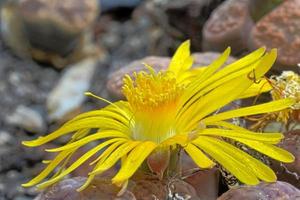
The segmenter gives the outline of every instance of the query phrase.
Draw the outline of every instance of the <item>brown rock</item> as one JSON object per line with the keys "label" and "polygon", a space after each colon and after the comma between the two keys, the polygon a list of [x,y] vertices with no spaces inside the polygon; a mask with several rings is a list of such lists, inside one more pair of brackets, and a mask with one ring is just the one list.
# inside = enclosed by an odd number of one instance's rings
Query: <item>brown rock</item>
{"label": "brown rock", "polygon": [[192,186],[193,186],[196,191],[198,196],[200,199],[209,200],[213,200],[217,199],[218,195],[219,185],[219,177],[220,173],[219,172],[216,168],[210,169],[204,170],[206,169],[199,169],[199,168],[186,153],[182,153],[181,159],[182,167],[182,174],[184,178],[184,181],[188,183]]}
{"label": "brown rock", "polygon": [[287,150],[292,153],[295,157],[295,161],[292,163],[280,163],[276,161],[273,161],[272,166],[272,167],[277,174],[279,180],[288,182],[289,183],[300,189],[300,130],[295,130],[284,133],[285,137],[280,143],[279,146]]}
{"label": "brown rock", "polygon": [[192,42],[192,47],[196,50],[201,50],[201,43],[202,37],[201,33],[203,26],[205,22],[208,18],[212,10],[214,10],[218,5],[225,0],[184,0],[186,1],[178,0],[167,0],[163,1],[147,1],[145,6],[148,13],[153,17],[155,22],[166,32],[168,37],[174,39],[176,44],[176,40],[184,38],[189,38]]}
{"label": "brown rock", "polygon": [[286,66],[290,69],[295,71],[298,70],[297,63],[300,63],[300,32],[298,28],[300,25],[300,0],[288,0],[290,1],[285,1],[279,6],[260,20],[255,26],[251,32],[250,40],[249,44],[251,48],[257,48],[265,45],[269,49],[274,48],[278,48],[278,54],[277,61],[278,67],[282,65]]}
{"label": "brown rock", "polygon": [[234,53],[238,53],[247,48],[247,42],[248,34],[253,26],[253,22],[250,16],[249,11],[249,5],[248,0],[228,0],[221,4],[218,8],[214,10],[208,21],[205,24],[203,30],[203,44],[203,50],[208,51],[223,51],[226,47],[231,46]]}
{"label": "brown rock", "polygon": [[141,173],[136,173],[132,179],[129,186],[128,185],[128,190],[132,192],[138,200],[145,200],[162,199],[166,199],[168,194],[167,193],[166,183],[164,181],[160,181],[157,177],[149,174],[149,175],[139,172]]}
{"label": "brown rock", "polygon": [[[153,67],[156,71],[162,70],[166,70],[168,67],[170,62],[170,58],[166,57],[150,56],[148,57],[142,58],[144,59],[134,61],[122,68],[114,72],[109,76],[108,81],[106,87],[108,91],[114,98],[119,99],[124,99],[124,97],[122,93],[122,89],[123,79],[125,74],[128,74],[132,76],[133,72],[138,72],[143,70],[147,70],[143,64],[141,63],[145,63]],[[221,55],[218,53],[210,52],[207,52],[203,53],[195,53],[193,54],[194,60],[194,67],[206,66],[208,65],[213,61],[219,57]],[[227,64],[231,63],[235,61],[235,58],[231,57],[229,57],[227,62],[225,63]]]}
{"label": "brown rock", "polygon": [[81,192],[75,191],[85,182],[86,178],[80,177],[69,179],[64,180],[49,188],[39,195],[35,200],[97,200],[101,199],[110,200],[137,200],[132,193],[128,191],[126,191],[121,195],[118,196],[119,188],[111,184],[110,180],[106,180],[97,178],[92,182],[90,186]]}
{"label": "brown rock", "polygon": [[278,181],[270,184],[266,183],[260,183],[259,185],[255,186],[240,186],[236,188],[232,189],[231,189],[218,198],[217,200],[240,200],[244,199],[251,200],[261,200],[259,199],[268,200],[299,200],[300,198],[300,190],[299,190],[293,186],[285,182],[282,182]]}
{"label": "brown rock", "polygon": [[88,52],[88,48],[92,48],[96,51],[93,45],[88,45],[88,41],[91,40],[89,30],[98,15],[98,0],[82,0],[66,1],[54,0],[50,1],[44,0],[21,0],[19,1],[10,1],[1,8],[1,19],[5,26],[1,27],[3,38],[5,42],[18,56],[25,57],[32,57],[37,60],[51,63],[58,67],[62,67],[74,61]]}

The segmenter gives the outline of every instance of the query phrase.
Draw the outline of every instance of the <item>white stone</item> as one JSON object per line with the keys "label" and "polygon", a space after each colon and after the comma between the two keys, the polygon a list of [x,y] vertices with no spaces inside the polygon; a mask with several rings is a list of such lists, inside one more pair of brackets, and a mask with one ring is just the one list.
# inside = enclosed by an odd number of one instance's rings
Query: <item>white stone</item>
{"label": "white stone", "polygon": [[60,121],[64,119],[64,117],[80,108],[85,99],[84,93],[90,89],[90,83],[96,68],[98,60],[93,58],[87,58],[87,59],[68,67],[61,78],[58,83],[55,87],[50,93],[47,100],[47,106],[49,113],[49,119],[52,121]]}

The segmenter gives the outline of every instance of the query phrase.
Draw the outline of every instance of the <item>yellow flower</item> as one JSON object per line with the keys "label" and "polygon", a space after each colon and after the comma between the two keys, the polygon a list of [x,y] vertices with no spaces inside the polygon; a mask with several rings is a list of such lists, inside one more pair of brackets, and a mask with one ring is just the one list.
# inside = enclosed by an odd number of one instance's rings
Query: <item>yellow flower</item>
{"label": "yellow flower", "polygon": [[[24,145],[32,147],[44,144],[66,134],[71,133],[71,141],[62,147],[46,150],[50,152],[59,152],[53,160],[47,162],[47,167],[36,177],[22,186],[28,187],[38,184],[42,188],[54,184],[96,154],[101,154],[90,164],[95,166],[89,174],[88,180],[80,189],[84,189],[93,179],[97,175],[111,168],[120,160],[121,167],[116,175],[112,179],[113,184],[126,185],[128,180],[151,154],[160,151],[170,150],[172,148],[183,148],[200,168],[212,168],[217,162],[235,176],[242,182],[251,185],[258,184],[260,180],[271,182],[276,180],[276,174],[267,166],[236,147],[226,142],[225,138],[237,141],[270,157],[283,162],[293,162],[294,158],[289,152],[275,146],[284,136],[280,133],[260,133],[252,132],[227,121],[233,118],[283,110],[295,102],[289,98],[262,104],[228,111],[220,112],[220,108],[238,99],[255,95],[261,91],[266,91],[270,89],[263,77],[275,61],[276,57],[276,49],[268,53],[262,48],[229,65],[222,67],[230,54],[230,47],[216,60],[210,65],[206,67],[191,69],[193,62],[189,49],[190,44],[188,40],[180,46],[173,57],[168,70],[157,72],[147,65],[148,72],[135,73],[133,78],[125,76],[123,91],[128,101],[119,101],[99,110],[92,111],[79,115],[52,133],[32,141],[24,141]],[[68,167],[63,168],[71,155],[81,147],[95,141],[100,143],[88,151]],[[40,184],[57,166],[62,166],[60,171],[48,180]],[[102,139],[106,139],[103,143]]]}
{"label": "yellow flower", "polygon": [[300,109],[300,76],[294,72],[292,71],[283,71],[283,73],[279,76],[271,76],[271,80],[270,80],[273,86],[273,90],[272,88],[271,93],[273,99],[276,100],[287,98],[291,98],[295,100],[295,104],[294,104],[288,108],[278,112],[276,116],[277,120],[282,122],[286,125],[294,111],[298,113]]}

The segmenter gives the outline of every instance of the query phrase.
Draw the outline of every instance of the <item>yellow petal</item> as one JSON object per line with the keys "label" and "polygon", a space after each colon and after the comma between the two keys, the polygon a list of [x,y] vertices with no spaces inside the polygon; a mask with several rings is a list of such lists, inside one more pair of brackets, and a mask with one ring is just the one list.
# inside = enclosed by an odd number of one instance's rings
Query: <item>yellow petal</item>
{"label": "yellow petal", "polygon": [[207,79],[219,69],[221,68],[224,63],[225,63],[229,56],[231,51],[231,49],[229,46],[220,56],[207,67],[205,71],[204,71],[197,77],[196,77],[198,82],[202,82]]}
{"label": "yellow petal", "polygon": [[171,146],[177,144],[182,145],[180,146],[185,146],[188,141],[188,139],[187,135],[179,134],[176,135],[167,139],[160,144],[162,146]]}
{"label": "yellow petal", "polygon": [[292,154],[285,150],[274,145],[261,142],[257,141],[250,140],[239,138],[235,138],[235,140],[240,142],[263,154],[264,154],[274,159],[278,160],[282,162],[289,163],[293,162],[295,158],[294,157]]}
{"label": "yellow petal", "polygon": [[55,131],[43,137],[38,137],[40,138],[30,141],[23,141],[22,144],[26,146],[34,147],[35,146],[39,146],[55,139],[66,134],[82,129],[89,129],[96,128],[107,129],[111,129],[116,130],[123,133],[127,133],[130,131],[128,126],[127,126],[112,118],[100,117],[89,117],[91,118],[86,118],[79,120],[77,120],[72,123],[62,127]]}
{"label": "yellow petal", "polygon": [[213,90],[204,96],[203,96],[186,110],[184,115],[181,116],[178,120],[178,125],[181,126],[179,130],[183,129],[185,131],[193,129],[198,124],[201,119],[227,104],[231,102],[236,99],[239,95],[241,93],[251,85],[251,81],[246,78],[248,77],[240,77],[227,82],[224,84]]}
{"label": "yellow petal", "polygon": [[66,157],[75,151],[77,150],[75,149],[70,149],[72,150],[64,151],[62,152],[57,155],[47,166],[41,173],[34,178],[28,182],[24,184],[21,185],[24,187],[30,187],[37,184],[47,177]]}
{"label": "yellow petal", "polygon": [[[226,82],[222,82],[222,84],[215,88],[211,87],[209,91],[206,87],[203,92],[202,90],[198,92],[199,88],[187,88],[186,93],[187,95],[183,98],[183,102],[186,101],[182,106],[183,106],[177,115],[177,121],[181,123],[180,129],[185,125],[189,129],[197,123],[201,119],[212,112],[236,99],[238,99],[241,94],[253,84],[253,80],[249,78],[246,74],[232,79],[230,76],[226,78]],[[273,50],[270,54],[266,54],[263,58],[253,64],[255,69],[260,68],[256,71],[252,71],[253,75],[258,79],[262,77],[264,72],[268,71],[273,64],[276,58],[276,54]],[[190,99],[184,99],[190,96]],[[189,121],[193,118],[192,122]],[[208,93],[206,95],[204,91]],[[186,121],[182,123],[182,120]],[[187,121],[189,122],[187,125]],[[191,91],[188,90],[191,89]]]}
{"label": "yellow petal", "polygon": [[216,73],[204,80],[200,80],[198,79],[193,82],[188,86],[187,90],[188,92],[183,96],[183,100],[182,105],[186,104],[187,100],[191,98],[191,97],[195,95],[195,92],[198,93],[204,89],[207,89],[207,87],[210,87],[210,90],[232,79],[248,73],[252,71],[257,65],[260,61],[259,59],[263,54],[265,50],[264,48],[260,48],[252,53],[227,66],[222,69]]}
{"label": "yellow petal", "polygon": [[89,136],[87,136],[79,140],[72,143],[67,144],[61,147],[50,149],[46,149],[46,151],[51,152],[56,152],[65,150],[70,149],[75,147],[79,147],[84,145],[88,143],[93,141],[102,139],[107,138],[119,138],[121,141],[121,137],[124,140],[129,138],[125,134],[115,131],[107,130],[109,131],[103,131],[96,133],[93,134]]}
{"label": "yellow petal", "polygon": [[188,40],[184,42],[179,46],[171,60],[168,70],[169,71],[173,72],[175,75],[175,76],[179,76],[181,72],[188,70],[192,65],[193,63],[193,58],[190,53],[190,41]]}
{"label": "yellow petal", "polygon": [[98,166],[90,173],[88,174],[90,175],[94,174],[98,174],[112,167],[119,159],[125,155],[139,144],[142,142],[138,141],[130,141],[128,142],[123,144],[116,149]]}
{"label": "yellow petal", "polygon": [[201,150],[191,143],[188,144],[188,145],[184,147],[184,149],[196,164],[201,168],[211,168],[216,164],[206,156]]}
{"label": "yellow petal", "polygon": [[149,141],[145,141],[147,142],[144,142],[139,145],[131,151],[120,170],[115,176],[112,180],[112,181],[114,184],[118,184],[123,182],[130,178],[136,171],[149,154],[157,147],[157,144],[154,143]]}
{"label": "yellow petal", "polygon": [[253,171],[254,175],[263,180],[268,182],[272,182],[276,181],[276,176],[274,172],[266,165],[260,161],[252,157],[246,153],[239,149],[223,141],[217,139],[211,138],[210,137],[210,142],[215,145],[215,148],[219,148],[230,155],[234,155],[235,158],[241,162],[245,163],[247,167],[248,167]]}
{"label": "yellow petal", "polygon": [[[73,171],[81,165],[95,154],[108,145],[115,142],[119,142],[118,139],[113,139],[106,141],[98,145],[87,152],[74,162],[71,166],[64,170],[57,176],[56,176],[53,178],[38,185],[39,188],[44,188],[49,186],[60,180],[62,178],[67,175]],[[125,141],[123,140],[122,142],[124,143]]]}
{"label": "yellow petal", "polygon": [[124,141],[120,141],[122,142],[117,142],[111,145],[107,148],[105,150],[100,156],[90,163],[90,165],[94,165],[96,162],[98,167],[101,163],[103,163],[104,160],[113,152],[120,146],[120,144],[124,143]]}
{"label": "yellow petal", "polygon": [[234,118],[235,117],[239,117],[253,115],[265,113],[274,112],[282,110],[289,107],[295,103],[296,102],[292,99],[288,98],[287,99],[283,99],[266,103],[261,104],[259,105],[251,106],[243,108],[232,110],[220,113],[210,116],[204,119],[202,119],[203,123],[208,124],[212,122],[221,121],[228,119]]}
{"label": "yellow petal", "polygon": [[230,152],[224,151],[223,146],[216,138],[212,138],[204,136],[199,136],[199,138],[192,142],[201,149],[208,154],[218,162],[226,169],[239,179],[242,182],[251,185],[255,185],[259,183],[259,181],[253,172],[253,170],[247,166],[247,164],[242,160],[238,159],[235,152]]}
{"label": "yellow petal", "polygon": [[257,96],[262,93],[270,91],[272,88],[272,87],[268,81],[264,78],[262,79],[260,79],[262,80],[258,82],[260,83],[253,83],[245,92],[244,91],[240,97],[241,98],[246,98],[250,97]]}
{"label": "yellow petal", "polygon": [[233,139],[237,138],[250,139],[248,140],[260,141],[275,144],[273,143],[277,144],[283,137],[283,134],[279,133],[259,133],[248,131],[243,131],[229,130],[213,128],[208,128],[198,132],[198,135],[205,135],[209,136],[209,135],[225,137]]}

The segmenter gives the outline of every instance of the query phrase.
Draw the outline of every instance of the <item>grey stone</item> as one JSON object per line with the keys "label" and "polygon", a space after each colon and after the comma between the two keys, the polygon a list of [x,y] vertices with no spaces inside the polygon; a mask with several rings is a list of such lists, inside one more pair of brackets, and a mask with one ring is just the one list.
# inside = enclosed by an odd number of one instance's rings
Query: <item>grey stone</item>
{"label": "grey stone", "polygon": [[87,59],[68,67],[64,72],[63,76],[61,78],[49,95],[47,99],[47,106],[49,113],[49,119],[52,121],[64,121],[65,117],[77,111],[81,106],[85,99],[84,92],[88,91],[90,87],[92,77],[93,77],[95,70],[97,66],[98,60],[93,58],[87,58]]}
{"label": "grey stone", "polygon": [[299,200],[300,198],[300,190],[299,190],[293,186],[288,183],[279,181],[278,181],[274,183],[260,183],[259,185],[255,186],[240,186],[236,188],[232,189],[231,189],[218,198],[217,200],[239,200],[243,199],[252,200]]}
{"label": "grey stone", "polygon": [[27,131],[35,133],[40,133],[45,131],[46,127],[45,123],[40,113],[28,107],[21,105],[20,105],[16,108],[15,112],[10,115],[7,116],[6,121],[8,124],[12,125],[17,126],[26,130]]}
{"label": "grey stone", "polygon": [[253,26],[253,22],[250,15],[248,5],[249,0],[228,0],[221,4],[218,8],[214,10],[210,17],[206,22],[203,29],[203,40],[202,42],[203,50],[208,51],[223,51],[226,47],[231,46],[234,53],[238,53],[243,50],[247,49],[247,39],[251,30]]}

